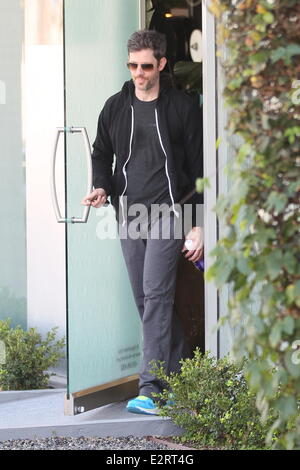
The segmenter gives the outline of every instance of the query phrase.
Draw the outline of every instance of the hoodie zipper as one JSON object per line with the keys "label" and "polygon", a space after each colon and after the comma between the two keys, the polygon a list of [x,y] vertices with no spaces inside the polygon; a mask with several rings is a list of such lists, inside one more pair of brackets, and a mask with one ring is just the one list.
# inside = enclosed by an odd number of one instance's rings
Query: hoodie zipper
{"label": "hoodie zipper", "polygon": [[[123,221],[122,226],[124,226],[126,222],[124,211],[123,197],[126,191],[128,182],[127,177],[126,170],[126,166],[129,161],[131,157],[132,151],[132,144],[134,128],[134,109],[131,104],[131,131],[129,149],[129,153],[128,157],[123,166],[122,171],[124,175],[125,179],[125,186],[120,198],[120,202],[122,210]],[[165,149],[163,145],[158,121],[158,116],[157,109],[155,109],[156,126],[160,144],[166,159],[165,164],[165,169],[168,182],[169,189],[169,193],[171,198],[173,211],[177,218],[179,214],[175,208],[175,204],[172,191],[171,183],[168,170],[168,163],[167,154]]]}
{"label": "hoodie zipper", "polygon": [[124,226],[126,222],[125,218],[123,201],[123,197],[125,192],[127,188],[128,180],[127,182],[126,166],[129,161],[131,157],[132,149],[132,145],[134,126],[134,110],[132,104],[131,107],[131,131],[129,149],[129,153],[128,157],[123,166],[122,171],[124,175],[125,179],[125,186],[120,198],[120,203],[122,208],[122,212],[123,220],[122,226]]}
{"label": "hoodie zipper", "polygon": [[158,116],[157,109],[155,109],[155,113],[156,123],[157,130],[160,143],[162,149],[166,159],[165,164],[165,168],[166,174],[168,181],[169,189],[169,193],[171,198],[173,211],[177,218],[179,217],[179,213],[176,211],[175,206],[174,198],[173,197],[171,183],[168,170],[168,163],[167,154],[162,142],[161,134],[160,132],[158,120]]}

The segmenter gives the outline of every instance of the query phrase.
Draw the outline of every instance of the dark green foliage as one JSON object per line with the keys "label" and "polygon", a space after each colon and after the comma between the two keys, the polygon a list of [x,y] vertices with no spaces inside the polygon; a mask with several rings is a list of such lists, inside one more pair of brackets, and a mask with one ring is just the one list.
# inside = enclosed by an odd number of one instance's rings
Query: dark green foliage
{"label": "dark green foliage", "polygon": [[223,94],[230,111],[227,129],[229,134],[237,136],[242,143],[232,151],[233,157],[228,163],[228,173],[231,182],[228,194],[219,198],[216,210],[224,231],[213,253],[216,260],[206,274],[206,280],[213,279],[219,288],[228,285],[230,294],[228,315],[225,319],[235,331],[233,353],[236,358],[249,357],[248,376],[250,386],[257,394],[259,410],[263,416],[267,416],[270,405],[280,413],[274,425],[279,434],[278,446],[287,449],[300,448],[300,368],[296,348],[300,338],[300,116],[300,48],[300,3],[296,0],[212,0],[211,8],[218,21],[218,43],[228,50],[224,60],[221,49],[218,54],[224,70],[226,84]]}
{"label": "dark green foliage", "polygon": [[162,406],[160,414],[164,416],[168,416],[179,426],[183,427],[186,432],[181,438],[182,441],[193,441],[197,447],[204,447],[245,449],[266,448],[265,441],[270,421],[262,423],[255,402],[255,394],[249,390],[244,374],[245,366],[245,360],[240,364],[233,362],[227,357],[218,360],[208,352],[203,355],[197,348],[192,359],[181,360],[182,367],[180,375],[172,373],[168,378],[164,372],[163,367],[156,366],[155,374],[167,384],[166,389],[160,397],[166,402],[169,398],[169,387],[172,391],[174,404],[166,407]]}
{"label": "dark green foliage", "polygon": [[3,390],[20,390],[41,389],[47,387],[50,375],[46,371],[57,363],[64,355],[61,351],[65,344],[65,339],[56,340],[56,332],[57,328],[52,328],[47,334],[44,340],[34,327],[25,332],[21,327],[11,328],[10,320],[0,321],[0,339],[2,346],[2,359],[0,362],[0,388]]}

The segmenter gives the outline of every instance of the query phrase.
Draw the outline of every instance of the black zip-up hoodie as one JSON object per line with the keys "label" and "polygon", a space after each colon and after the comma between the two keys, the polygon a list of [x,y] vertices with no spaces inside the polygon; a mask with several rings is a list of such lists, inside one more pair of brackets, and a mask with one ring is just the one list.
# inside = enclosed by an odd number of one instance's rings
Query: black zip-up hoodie
{"label": "black zip-up hoodie", "polygon": [[[173,203],[178,203],[195,189],[195,183],[196,179],[203,176],[203,122],[202,113],[199,105],[183,92],[171,86],[168,76],[161,74],[160,79],[160,93],[157,101],[156,116],[157,129],[161,145],[167,160],[167,173],[170,196]],[[126,166],[130,158],[133,133],[133,126],[134,112],[132,103],[135,90],[134,82],[130,80],[125,83],[120,91],[107,100],[100,114],[98,121],[97,134],[93,147],[92,161],[93,165],[93,184],[95,188],[103,188],[110,197],[113,205],[118,208],[120,196],[124,195],[127,184]],[[196,204],[203,204],[203,194],[194,193],[185,203],[193,205],[193,227],[196,222]],[[112,175],[113,156],[116,155],[116,166]]]}

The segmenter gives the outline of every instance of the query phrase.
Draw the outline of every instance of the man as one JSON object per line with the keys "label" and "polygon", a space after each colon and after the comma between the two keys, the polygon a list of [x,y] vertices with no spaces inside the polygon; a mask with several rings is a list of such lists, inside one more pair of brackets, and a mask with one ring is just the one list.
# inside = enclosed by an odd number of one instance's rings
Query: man
{"label": "man", "polygon": [[[190,355],[178,314],[174,308],[177,263],[181,251],[186,251],[184,244],[185,238],[193,242],[193,248],[188,250],[185,255],[190,261],[195,262],[203,257],[203,229],[196,225],[196,208],[202,201],[201,195],[194,193],[186,202],[192,206],[192,218],[189,231],[185,237],[183,229],[175,230],[182,221],[179,215],[179,204],[193,192],[196,178],[202,176],[202,115],[198,106],[186,94],[173,88],[161,73],[167,63],[165,37],[156,31],[143,30],[133,34],[128,42],[128,65],[132,80],[125,83],[121,91],[107,100],[99,116],[97,134],[93,147],[94,190],[83,200],[83,204],[98,208],[105,204],[109,195],[114,207],[122,236],[120,240],[133,292],[143,326],[143,359],[139,377],[139,396],[128,402],[127,411],[148,414],[157,414],[157,403],[153,394],[161,392],[164,386],[150,371],[150,361],[162,361],[167,373],[180,371],[179,360]],[[170,236],[166,238],[162,236],[164,218],[156,215],[140,225],[139,237],[130,236],[129,226],[134,214],[131,210],[135,204],[147,208],[147,213],[152,214],[152,208],[163,204],[169,208]],[[154,227],[159,237],[150,237]],[[114,154],[116,165],[112,176],[112,167]]]}

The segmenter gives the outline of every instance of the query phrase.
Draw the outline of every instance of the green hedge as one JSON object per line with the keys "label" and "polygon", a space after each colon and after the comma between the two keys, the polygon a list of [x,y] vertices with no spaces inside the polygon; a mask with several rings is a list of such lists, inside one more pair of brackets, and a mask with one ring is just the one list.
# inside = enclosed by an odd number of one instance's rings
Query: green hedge
{"label": "green hedge", "polygon": [[[167,403],[167,406],[161,406],[160,415],[169,417],[179,426],[184,428],[185,432],[180,438],[181,442],[191,441],[195,447],[201,448],[226,449],[266,449],[266,437],[272,418],[277,417],[276,413],[269,417],[266,423],[262,423],[256,405],[255,394],[250,391],[244,374],[247,363],[245,359],[241,363],[233,362],[228,356],[218,359],[208,352],[203,355],[197,347],[192,359],[181,360],[181,373],[171,373],[168,377],[164,371],[163,366],[154,368],[155,375],[166,383],[166,389],[163,394],[158,395],[161,401]],[[170,390],[172,391],[172,404],[168,403]],[[276,442],[276,432],[271,438]]]}
{"label": "green hedge", "polygon": [[60,358],[64,357],[63,349],[65,345],[65,338],[56,339],[57,327],[51,329],[43,340],[41,334],[34,328],[30,328],[27,332],[19,326],[12,328],[9,320],[0,321],[0,389],[5,390],[26,390],[47,388],[50,376],[47,370],[57,364]]}

